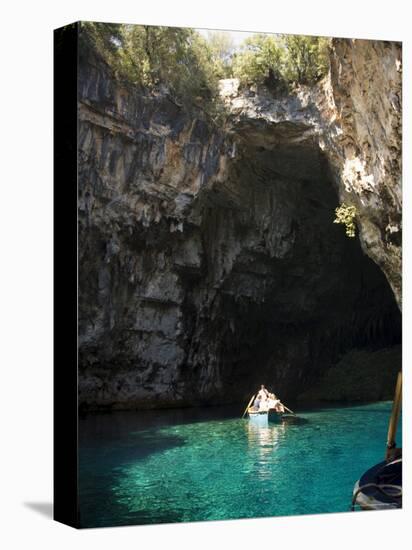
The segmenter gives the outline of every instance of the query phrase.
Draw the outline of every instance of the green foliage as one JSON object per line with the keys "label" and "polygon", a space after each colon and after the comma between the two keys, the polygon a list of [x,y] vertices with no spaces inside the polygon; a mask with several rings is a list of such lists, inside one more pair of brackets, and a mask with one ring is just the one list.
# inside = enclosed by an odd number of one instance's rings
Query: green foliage
{"label": "green foliage", "polygon": [[90,48],[106,61],[118,78],[149,89],[165,87],[174,98],[189,107],[194,104],[213,117],[220,116],[224,109],[218,93],[218,82],[220,78],[238,77],[243,85],[263,84],[281,93],[295,83],[312,84],[324,75],[328,68],[328,39],[324,38],[290,35],[255,34],[247,38],[237,52],[230,34],[223,32],[210,32],[207,39],[193,29],[140,25],[125,25],[87,22],[81,24],[81,44]]}
{"label": "green foliage", "polygon": [[260,83],[264,83],[269,79],[281,78],[282,65],[284,52],[278,40],[275,36],[264,34],[256,34],[246,39],[239,53],[236,54],[233,59],[233,73],[243,84]]}
{"label": "green foliage", "polygon": [[335,209],[336,219],[335,217],[334,223],[342,224],[345,225],[346,231],[346,235],[351,238],[354,238],[356,229],[355,220],[357,210],[355,206],[346,205],[344,202],[343,204]]}
{"label": "green foliage", "polygon": [[81,22],[80,27],[80,54],[82,54],[84,48],[91,48],[98,52],[105,61],[114,68],[117,68],[118,64],[118,48],[122,39],[122,25],[118,24],[89,22]]}
{"label": "green foliage", "polygon": [[305,84],[312,84],[324,76],[327,72],[329,65],[329,39],[327,38],[296,35],[283,35],[282,39],[285,49],[283,72],[284,78],[289,82],[295,82]]}
{"label": "green foliage", "polygon": [[112,25],[97,23],[85,23],[82,28],[83,40],[94,48],[109,64],[118,78],[126,80],[130,83],[147,87],[152,89],[161,85],[166,86],[171,94],[178,99],[183,99],[189,103],[199,101],[205,106],[204,100],[212,102],[217,97],[218,89],[219,69],[214,61],[213,53],[206,41],[194,29],[153,26],[131,25]]}
{"label": "green foliage", "polygon": [[214,71],[217,76],[222,79],[225,78],[230,78],[233,76],[232,63],[232,57],[234,53],[234,43],[230,33],[220,31],[208,32],[207,44],[206,46],[210,52]]}
{"label": "green foliage", "polygon": [[280,36],[264,34],[256,34],[245,40],[240,52],[233,59],[233,73],[243,84],[262,83],[271,85],[283,83],[286,87],[294,83],[305,84],[313,84],[326,74],[329,66],[329,39],[325,38],[295,35],[284,35]]}

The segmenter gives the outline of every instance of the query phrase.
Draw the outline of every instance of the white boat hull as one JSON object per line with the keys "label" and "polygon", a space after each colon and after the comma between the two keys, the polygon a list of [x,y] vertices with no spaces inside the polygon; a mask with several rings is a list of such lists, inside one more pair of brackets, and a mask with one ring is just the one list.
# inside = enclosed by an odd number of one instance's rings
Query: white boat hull
{"label": "white boat hull", "polygon": [[278,413],[274,410],[266,411],[254,411],[250,410],[248,411],[249,419],[252,420],[262,422],[268,422],[268,420],[273,421],[278,421],[282,418],[282,414]]}

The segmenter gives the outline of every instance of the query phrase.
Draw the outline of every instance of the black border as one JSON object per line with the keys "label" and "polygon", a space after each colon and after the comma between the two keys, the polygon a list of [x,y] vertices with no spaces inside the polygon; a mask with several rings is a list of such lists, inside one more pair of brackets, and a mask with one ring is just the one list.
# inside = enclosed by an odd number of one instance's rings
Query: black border
{"label": "black border", "polygon": [[79,23],[74,23],[54,30],[54,221],[54,359],[54,520],[79,528],[78,487],[78,417],[77,394],[77,85],[78,63],[78,39]]}

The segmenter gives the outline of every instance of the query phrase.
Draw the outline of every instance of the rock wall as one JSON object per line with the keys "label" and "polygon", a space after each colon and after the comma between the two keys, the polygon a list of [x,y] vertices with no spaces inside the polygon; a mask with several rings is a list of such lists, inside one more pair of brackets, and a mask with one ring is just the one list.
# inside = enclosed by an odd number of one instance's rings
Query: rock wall
{"label": "rock wall", "polygon": [[[343,229],[331,223],[345,180],[339,178],[342,152],[347,147],[337,109],[338,97],[325,92],[327,85],[275,100],[267,91],[239,91],[236,81],[223,81],[222,90],[229,112],[226,124],[219,127],[178,104],[164,91],[150,94],[116,82],[103,63],[86,51],[80,60],[79,91],[79,400],[82,408],[131,408],[219,403],[245,399],[256,384],[267,383],[287,398],[298,395],[352,347],[391,345],[400,341],[400,315],[383,274],[362,251],[357,240],[346,239]],[[365,230],[361,220],[361,240],[366,250]],[[329,115],[326,108],[334,108],[334,117]],[[390,269],[383,270],[389,279]]]}
{"label": "rock wall", "polygon": [[290,127],[290,122],[298,129],[295,140],[315,139],[329,161],[334,181],[338,187],[340,202],[356,206],[357,212],[356,220],[362,249],[384,272],[393,291],[398,304],[401,309],[402,269],[402,181],[402,50],[401,43],[352,39],[333,39],[331,47],[331,63],[330,74],[319,85],[312,87],[301,86],[293,96],[277,99],[265,90],[249,93],[239,89],[236,80],[223,81],[222,92],[229,109],[238,120],[252,120],[261,125],[266,121],[278,127]]}
{"label": "rock wall", "polygon": [[358,402],[388,400],[393,400],[397,377],[402,361],[402,353],[401,346],[394,346],[389,348],[385,348],[374,351],[354,349],[343,357],[336,365],[326,371],[324,375],[317,381],[315,385],[309,388],[298,397],[299,401],[308,403],[319,402]]}
{"label": "rock wall", "polygon": [[394,42],[359,40],[340,40],[334,39],[331,60],[330,91],[333,98],[335,122],[340,128],[339,138],[335,140],[335,148],[331,148],[330,157],[338,169],[341,200],[355,205],[358,212],[357,216],[362,248],[385,273],[400,308],[402,287],[402,189],[401,185],[402,171],[402,50],[400,44]]}

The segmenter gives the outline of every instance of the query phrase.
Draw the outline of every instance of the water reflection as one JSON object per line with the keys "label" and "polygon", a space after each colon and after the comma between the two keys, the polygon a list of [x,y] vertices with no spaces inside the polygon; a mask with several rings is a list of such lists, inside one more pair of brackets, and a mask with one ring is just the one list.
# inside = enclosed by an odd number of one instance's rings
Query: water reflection
{"label": "water reflection", "polygon": [[275,458],[277,447],[285,435],[286,428],[286,424],[274,424],[268,423],[267,416],[263,415],[256,418],[250,419],[246,424],[247,437],[249,453],[254,459],[254,473],[259,480],[268,480],[272,478],[273,474],[273,462]]}

